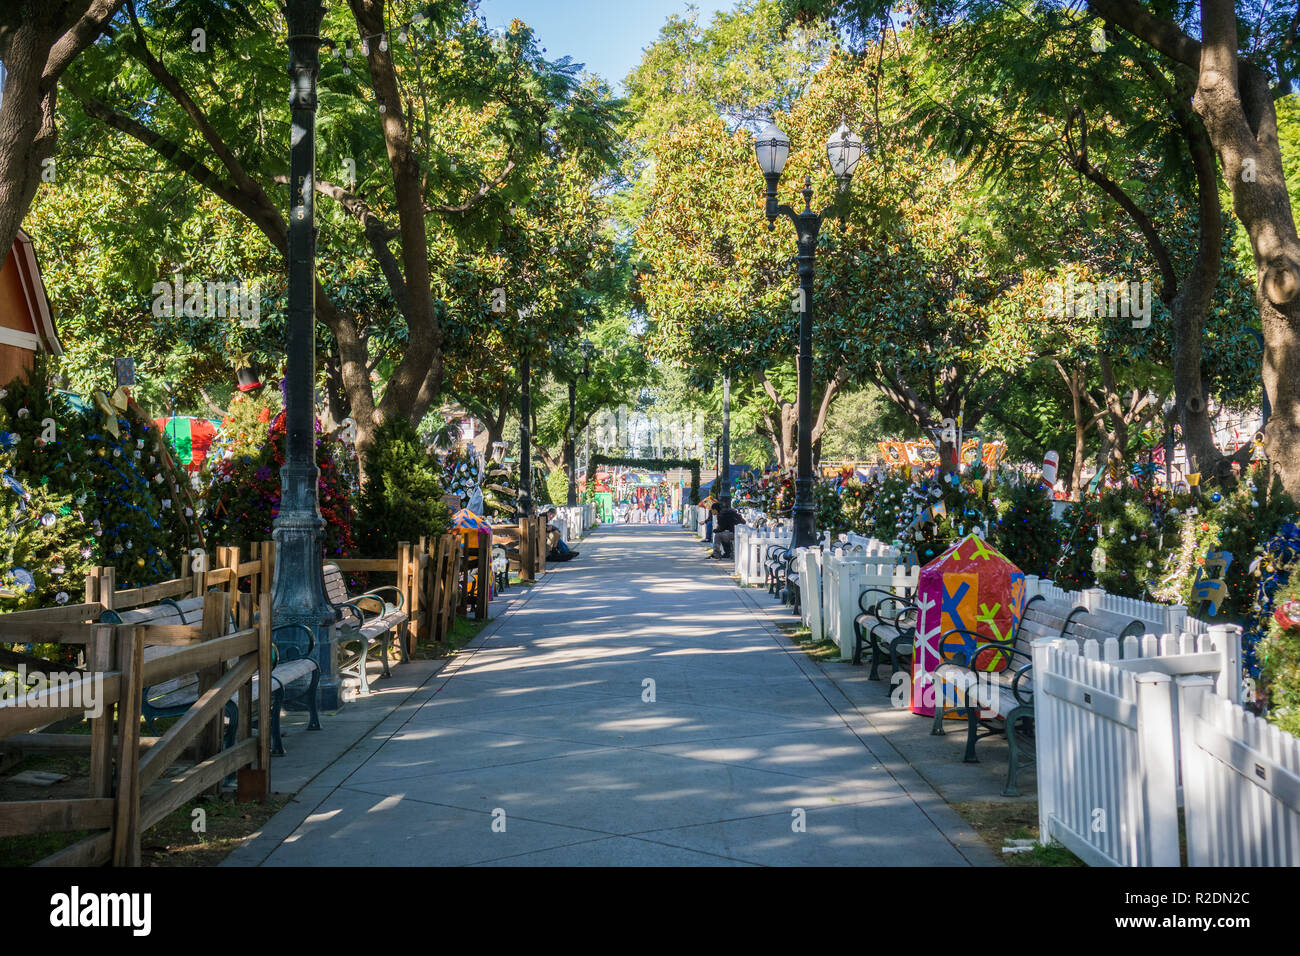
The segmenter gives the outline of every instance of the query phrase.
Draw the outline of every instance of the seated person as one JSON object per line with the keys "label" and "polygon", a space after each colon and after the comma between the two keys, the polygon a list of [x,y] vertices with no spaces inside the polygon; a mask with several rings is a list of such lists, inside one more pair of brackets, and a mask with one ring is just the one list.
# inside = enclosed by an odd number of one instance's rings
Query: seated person
{"label": "seated person", "polygon": [[740,524],[744,524],[745,520],[737,511],[729,507],[724,509],[715,503],[710,510],[714,525],[713,538],[714,547],[710,558],[722,559],[734,557],[733,547],[735,536],[735,527]]}
{"label": "seated person", "polygon": [[542,513],[548,523],[548,561],[561,562],[570,560],[580,554],[577,550],[571,549],[563,539],[563,524],[558,517],[557,510],[553,506],[548,508]]}

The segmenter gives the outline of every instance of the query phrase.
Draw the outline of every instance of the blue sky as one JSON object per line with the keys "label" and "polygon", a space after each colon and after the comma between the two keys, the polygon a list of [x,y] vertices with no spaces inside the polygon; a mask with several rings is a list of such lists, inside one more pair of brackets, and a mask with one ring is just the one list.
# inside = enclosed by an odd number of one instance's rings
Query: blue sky
{"label": "blue sky", "polygon": [[[516,16],[534,29],[548,59],[570,56],[607,80],[616,92],[621,91],[621,81],[640,60],[643,50],[655,40],[664,21],[670,14],[685,14],[689,5],[687,0],[482,0],[477,13],[492,27],[505,27]],[[718,10],[731,9],[734,0],[696,0],[700,21],[706,25]]]}

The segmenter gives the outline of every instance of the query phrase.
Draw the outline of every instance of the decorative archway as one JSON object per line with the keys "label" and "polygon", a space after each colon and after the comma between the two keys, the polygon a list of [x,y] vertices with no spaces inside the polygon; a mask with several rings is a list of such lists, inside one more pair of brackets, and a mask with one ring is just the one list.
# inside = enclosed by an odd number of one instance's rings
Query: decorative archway
{"label": "decorative archway", "polygon": [[587,485],[589,489],[593,486],[596,472],[599,466],[605,465],[647,469],[654,471],[666,471],[674,469],[688,469],[691,474],[690,504],[699,504],[700,478],[700,459],[694,459],[611,457],[599,454],[593,454],[588,462],[587,471]]}

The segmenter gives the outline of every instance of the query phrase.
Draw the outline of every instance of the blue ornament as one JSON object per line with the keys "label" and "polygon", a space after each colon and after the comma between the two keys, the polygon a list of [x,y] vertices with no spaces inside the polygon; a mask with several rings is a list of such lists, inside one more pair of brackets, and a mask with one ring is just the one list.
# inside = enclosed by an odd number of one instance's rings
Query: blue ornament
{"label": "blue ornament", "polygon": [[1217,504],[1222,500],[1222,496],[1219,492],[1214,492],[1211,496],[1211,501]]}
{"label": "blue ornament", "polygon": [[31,572],[23,568],[14,568],[11,572],[13,579],[24,589],[26,593],[33,593],[36,589],[35,580]]}

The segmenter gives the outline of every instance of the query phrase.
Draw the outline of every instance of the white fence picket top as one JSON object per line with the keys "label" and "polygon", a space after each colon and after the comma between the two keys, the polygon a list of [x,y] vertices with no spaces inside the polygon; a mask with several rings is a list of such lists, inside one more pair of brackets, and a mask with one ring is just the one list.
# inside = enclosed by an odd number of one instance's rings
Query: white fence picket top
{"label": "white fence picket top", "polygon": [[1033,646],[1035,715],[1041,839],[1058,840],[1091,865],[1177,865],[1179,861],[1175,766],[1172,753],[1171,677],[1151,672],[1136,674],[1095,658],[1098,648],[1079,654],[1071,641],[1038,641]]}
{"label": "white fence picket top", "polygon": [[1211,693],[1208,680],[1180,677],[1184,707],[1181,718],[1185,729],[1181,737],[1188,858],[1189,866],[1300,866],[1300,740],[1243,710],[1240,706]]}

